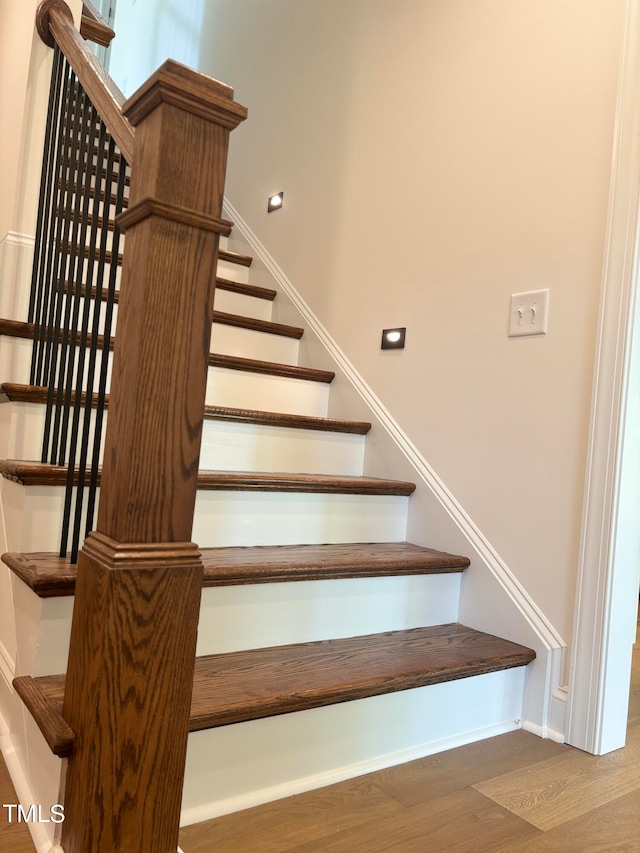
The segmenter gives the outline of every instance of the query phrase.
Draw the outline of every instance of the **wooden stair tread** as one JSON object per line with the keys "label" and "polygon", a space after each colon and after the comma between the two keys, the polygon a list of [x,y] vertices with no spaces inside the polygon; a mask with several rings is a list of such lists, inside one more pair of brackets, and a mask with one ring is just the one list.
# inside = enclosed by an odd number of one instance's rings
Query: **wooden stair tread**
{"label": "wooden stair tread", "polygon": [[263,299],[270,301],[274,300],[277,294],[275,290],[254,285],[237,282],[221,277],[216,277],[216,287],[220,289],[234,292]]}
{"label": "wooden stair tread", "polygon": [[[372,423],[290,414],[208,405],[204,411],[204,420],[222,421],[298,429],[302,429],[364,435],[370,431]],[[43,404],[47,403],[48,389],[43,386],[37,386],[15,383],[3,383],[0,387],[0,401],[25,402]],[[105,396],[105,408],[108,409],[109,395]],[[96,405],[96,395],[93,395],[92,405]],[[71,403],[76,399],[72,392]],[[86,395],[82,395],[83,403]]]}
{"label": "wooden stair tread", "polygon": [[[220,277],[216,277],[216,288],[268,301],[273,301],[278,293],[275,290],[253,285],[236,282]],[[70,282],[64,282],[62,288],[66,293],[70,288]],[[91,298],[96,299],[96,288],[92,287]],[[119,302],[119,290],[115,291],[115,301]],[[83,286],[82,294],[84,297],[85,291]],[[98,221],[102,222],[101,216]],[[103,300],[107,297],[103,295]]]}
{"label": "wooden stair tread", "polygon": [[[226,325],[291,338],[300,339],[304,333],[303,328],[242,315],[214,310],[212,314],[212,323]],[[68,294],[73,292],[73,286],[70,281],[58,282],[58,289],[63,293]],[[106,286],[100,290],[100,297],[102,301],[106,301],[108,294],[108,290]],[[110,265],[112,258],[111,251],[105,251],[105,263]],[[97,288],[91,287],[90,298],[94,300],[97,298]],[[80,296],[85,299],[87,292],[83,284],[80,289]],[[119,304],[119,289],[114,292],[114,303]],[[90,253],[88,247],[84,250],[84,257],[88,258]],[[98,260],[99,253],[95,251],[94,260]],[[73,247],[69,244],[69,253]],[[120,263],[123,255],[119,255]]]}
{"label": "wooden stair tread", "polygon": [[[450,681],[525,665],[535,659],[535,652],[523,646],[458,624],[443,625],[343,639],[336,639],[208,656],[196,659],[189,731],[195,731]],[[65,676],[61,675],[35,678],[19,677],[13,684],[40,726],[42,722],[42,709],[26,696],[27,686],[46,701],[48,716],[63,725],[62,710]],[[68,737],[57,749],[56,755],[69,754]]]}
{"label": "wooden stair tread", "polygon": [[218,259],[224,261],[236,264],[241,266],[250,267],[252,264],[252,257],[232,251],[221,249],[219,249],[218,255]]}
{"label": "wooden stair tread", "polygon": [[302,338],[304,331],[302,328],[243,316],[214,310],[213,313],[213,322],[226,325],[297,339]]}
{"label": "wooden stair tread", "polygon": [[[336,375],[331,371],[327,371],[293,365],[289,365],[221,354],[212,353],[209,357],[209,366],[219,367],[257,373],[324,383],[331,383]],[[24,339],[33,340],[35,328],[34,324],[15,320],[0,319],[0,334]],[[113,337],[110,343],[110,348],[113,349]],[[76,339],[79,344],[80,337],[79,332]],[[102,340],[102,336],[98,336],[99,344]],[[89,334],[87,344],[92,340]]]}
{"label": "wooden stair tread", "polygon": [[[96,186],[91,186],[87,194],[90,198],[99,197],[100,202],[108,201],[109,206],[115,206],[117,203],[117,193],[105,193],[105,190],[101,189],[96,193]],[[83,195],[84,193],[84,188],[76,183],[67,183],[65,186],[67,190],[67,198],[71,196],[75,196],[79,189]],[[127,209],[129,202],[128,196],[125,195],[122,200],[123,209]],[[60,182],[57,183],[60,187]]]}
{"label": "wooden stair tread", "polygon": [[[201,470],[198,476],[198,489],[222,491],[286,492],[323,493],[408,496],[415,490],[415,484],[410,482],[367,477],[296,473]],[[68,468],[46,463],[17,460],[0,460],[0,474],[5,478],[24,485],[57,486],[66,484]],[[98,483],[101,472],[99,468]]]}
{"label": "wooden stair tread", "polygon": [[[201,548],[205,587],[347,578],[454,573],[461,573],[469,564],[468,558],[426,548],[408,543],[361,543],[357,544]],[[72,595],[75,588],[77,566],[55,553],[38,552],[34,553],[7,553],[2,556],[3,562],[41,598]]]}
{"label": "wooden stair tread", "polygon": [[221,354],[211,354],[209,358],[209,365],[219,367],[271,375],[324,383],[331,383],[335,377],[335,372],[327,371],[293,365],[288,365]]}

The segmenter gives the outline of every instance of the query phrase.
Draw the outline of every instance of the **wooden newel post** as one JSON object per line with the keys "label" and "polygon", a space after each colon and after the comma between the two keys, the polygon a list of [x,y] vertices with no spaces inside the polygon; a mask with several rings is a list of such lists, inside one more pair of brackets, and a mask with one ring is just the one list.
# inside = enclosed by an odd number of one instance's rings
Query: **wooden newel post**
{"label": "wooden newel post", "polygon": [[191,538],[202,427],[219,234],[227,229],[220,219],[229,131],[245,118],[246,110],[233,102],[233,90],[169,60],[124,105],[123,112],[136,128],[129,209],[118,219],[126,240],[97,530],[88,536],[80,556],[63,714],[77,736],[66,774],[62,844],[66,853],[172,853],[176,851],[191,698],[202,575],[200,553]]}

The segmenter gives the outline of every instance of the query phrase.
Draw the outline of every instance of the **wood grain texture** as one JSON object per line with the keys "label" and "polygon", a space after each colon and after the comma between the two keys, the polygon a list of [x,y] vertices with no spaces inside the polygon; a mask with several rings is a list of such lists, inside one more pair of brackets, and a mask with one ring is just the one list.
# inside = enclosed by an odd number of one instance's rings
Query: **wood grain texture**
{"label": "wood grain texture", "polygon": [[90,40],[107,48],[115,36],[115,32],[95,7],[88,0],[84,0],[83,4],[80,33],[83,38]]}
{"label": "wood grain texture", "polygon": [[475,789],[539,829],[549,830],[593,809],[637,790],[640,777],[640,743],[633,743],[623,750],[616,751],[603,756],[588,756],[577,750],[541,762],[524,772],[517,770],[475,785]]}
{"label": "wood grain texture", "polygon": [[[89,246],[80,246],[76,244],[68,243],[63,245],[59,244],[58,248],[63,251],[67,256],[72,257],[80,256],[86,259],[89,259],[97,263],[101,257],[100,249],[96,248],[92,251]],[[114,258],[112,251],[106,250],[103,254],[104,262],[109,265],[113,262]],[[123,257],[123,253],[119,253],[115,259],[118,266],[122,266]],[[103,299],[107,298],[106,293],[103,293]]]}
{"label": "wood grain texture", "polygon": [[512,839],[494,849],[491,853],[555,853],[635,853],[640,853],[640,794],[638,788],[624,796],[616,798],[599,807],[593,808],[557,827],[540,834],[523,839]]}
{"label": "wood grain texture", "polygon": [[[18,822],[14,811],[13,819],[9,822],[8,810],[3,809],[0,815],[0,850],[10,853],[36,853],[36,849],[33,843],[27,824],[23,822]],[[2,756],[0,754],[0,804],[17,804],[19,800]]]}
{"label": "wood grain texture", "polygon": [[166,220],[188,225],[197,229],[212,232],[224,236],[229,236],[233,224],[216,216],[177,204],[171,203],[154,198],[148,197],[137,202],[125,212],[119,214],[116,218],[118,224],[122,231],[150,216],[159,216]]}
{"label": "wood grain texture", "polygon": [[235,409],[230,407],[208,406],[205,409],[205,418],[216,420],[257,424],[288,428],[366,435],[371,430],[371,424],[367,422],[353,421],[269,412],[258,410]]}
{"label": "wood grain texture", "polygon": [[211,354],[209,358],[209,365],[225,368],[257,373],[318,382],[330,384],[335,377],[335,373],[331,371],[321,370],[293,365],[288,365],[221,354]]}
{"label": "wood grain texture", "polygon": [[[349,638],[283,646],[196,658],[189,730],[195,731],[440,683],[525,665],[535,659],[535,652],[523,646],[454,623],[444,625]],[[57,712],[65,690],[65,675],[37,679],[50,707]],[[75,730],[73,720],[64,711],[64,716]]]}
{"label": "wood grain texture", "polygon": [[[263,411],[216,406],[206,406],[204,413],[205,420],[245,423],[278,427],[365,435],[372,429],[369,422],[352,421]],[[0,386],[0,393],[6,401],[16,401],[46,404],[48,389],[42,386],[33,386],[16,383],[5,383]],[[98,402],[96,396],[92,395],[92,406]],[[109,395],[105,395],[105,407],[108,408]],[[72,395],[71,402],[75,402],[75,395]],[[83,393],[82,402],[87,397]]]}
{"label": "wood grain texture", "polygon": [[62,714],[76,735],[68,761],[65,786],[65,822],[62,828],[62,848],[69,853],[155,850],[159,853],[175,853],[177,841],[202,578],[198,549],[191,543],[120,544],[94,532],[86,538],[79,560],[68,669],[64,691]]}
{"label": "wood grain texture", "polygon": [[[293,365],[289,365],[215,353],[208,353],[208,360],[209,366],[284,377],[324,383],[331,383],[335,377],[335,372]],[[4,335],[32,340],[34,336],[34,326],[30,323],[19,321],[0,319],[0,335]],[[87,345],[91,344],[92,336],[87,335]],[[114,339],[111,337],[110,348],[114,349]],[[172,328],[169,333],[171,338],[176,330]],[[102,336],[98,336],[99,346],[102,340]],[[77,334],[78,345],[81,337]],[[208,313],[213,317],[213,309]]]}
{"label": "wood grain texture", "polygon": [[69,754],[75,739],[75,735],[62,716],[59,706],[51,705],[42,681],[28,676],[22,676],[13,679],[13,687],[37,723],[40,730],[53,753],[60,756]]}
{"label": "wood grain texture", "polygon": [[277,294],[275,290],[254,285],[236,282],[222,277],[216,277],[216,287],[220,289],[270,301],[274,300]]}
{"label": "wood grain texture", "polygon": [[[469,564],[468,558],[437,551],[406,543],[376,543],[368,544],[281,546],[235,547],[201,549],[204,587],[265,583],[368,577],[454,573],[462,572]],[[41,598],[72,595],[75,587],[77,567],[55,553],[6,553],[1,560]]]}
{"label": "wood grain texture", "polygon": [[213,322],[216,323],[272,334],[295,339],[299,339],[303,336],[304,330],[299,327],[246,317],[239,315],[214,310],[213,315]]}
{"label": "wood grain texture", "polygon": [[[256,849],[281,853],[320,852],[337,849],[403,852],[414,849],[422,853],[466,850],[477,853],[640,853],[640,777],[635,790],[609,802],[569,816],[567,822],[543,832],[485,797],[484,805],[470,785],[519,769],[523,776],[553,756],[577,754],[585,764],[593,760],[590,755],[519,730],[359,777],[363,787],[354,791],[348,781],[184,828],[179,837],[184,853],[207,853],[211,850],[233,853]],[[640,645],[636,644],[633,661],[627,745],[622,751],[640,743]],[[397,821],[424,827],[422,837],[407,839]],[[376,789],[405,806],[397,815],[388,809],[387,799],[376,798]],[[484,835],[494,815],[501,821],[505,833]],[[548,769],[549,783],[557,782],[555,766]],[[594,770],[612,780],[608,767]],[[366,821],[361,819],[363,808],[369,808]],[[477,809],[467,807],[476,802]]]}
{"label": "wood grain texture", "polygon": [[240,266],[249,267],[252,265],[252,257],[231,251],[225,250],[220,250],[219,256],[220,260],[226,261]]}
{"label": "wood grain texture", "polygon": [[124,105],[123,113],[135,128],[129,218],[120,289],[118,332],[114,349],[103,471],[96,531],[88,535],[79,558],[63,715],[77,735],[66,773],[65,804],[67,817],[62,830],[62,847],[69,853],[176,853],[203,566],[191,539],[207,378],[219,233],[208,226],[221,217],[229,131],[246,116],[246,110],[232,101],[232,89],[169,60]]}
{"label": "wood grain texture", "polygon": [[241,821],[238,813],[222,817],[214,821],[184,827],[180,834],[180,846],[189,853],[242,853],[247,850],[262,853],[279,853],[293,849],[299,844],[322,838],[329,831],[345,831],[358,826],[364,828],[369,824],[407,813],[403,806],[368,780],[361,777],[304,794],[243,811]]}
{"label": "wood grain texture", "polygon": [[[233,471],[209,471],[196,469],[194,484],[198,489],[213,491],[292,492],[386,495],[405,496],[412,494],[416,487],[413,482],[389,480],[379,478],[314,474],[264,473]],[[26,462],[15,460],[1,460],[0,473],[4,478],[26,486],[56,486],[65,485],[67,480],[67,468],[46,463]],[[98,470],[98,484],[103,484],[103,470]],[[73,482],[78,483],[77,471]],[[85,478],[86,483],[90,476],[88,472]],[[158,539],[153,541],[175,541]]]}
{"label": "wood grain texture", "polygon": [[[374,820],[365,825],[332,832],[329,825],[325,836],[289,849],[298,853],[418,853],[492,853],[501,844],[535,837],[539,833],[525,822],[469,788],[449,796],[433,800],[419,810],[411,809],[384,819],[383,825]],[[187,845],[184,853],[191,853]]]}
{"label": "wood grain texture", "polygon": [[[43,10],[49,17],[44,19],[51,34],[68,60],[79,80],[123,154],[128,163],[133,161],[133,146],[134,132],[132,126],[122,113],[122,107],[124,96],[87,46],[75,27],[69,13],[60,8],[61,0],[53,0],[53,4]],[[49,4],[52,0],[45,0],[38,12]]]}
{"label": "wood grain texture", "polygon": [[571,752],[571,747],[546,739],[541,739],[521,729],[499,736],[490,738],[379,771],[369,776],[383,790],[408,807],[418,807],[422,804],[510,771],[524,768],[543,760]]}
{"label": "wood grain texture", "polygon": [[[89,197],[92,198],[98,197],[102,203],[108,198],[109,204],[112,208],[117,204],[117,196],[115,192],[108,193],[103,189],[97,190],[96,186],[91,186],[88,192]],[[64,184],[68,189],[71,195],[74,195],[79,192],[84,192],[84,188],[76,183],[68,183]],[[127,195],[122,200],[122,205],[123,209],[127,209],[129,203]],[[63,186],[62,182],[58,182],[58,186]]]}
{"label": "wood grain texture", "polygon": [[330,640],[198,658],[196,664],[190,727],[195,730],[296,711],[464,678],[527,664],[535,658],[535,652],[522,646],[455,624],[351,638]]}
{"label": "wood grain texture", "polygon": [[161,105],[177,108],[180,113],[202,119],[207,123],[230,131],[248,116],[246,108],[234,102],[232,87],[185,66],[173,60],[168,60],[123,104],[123,110],[128,116],[135,127]]}

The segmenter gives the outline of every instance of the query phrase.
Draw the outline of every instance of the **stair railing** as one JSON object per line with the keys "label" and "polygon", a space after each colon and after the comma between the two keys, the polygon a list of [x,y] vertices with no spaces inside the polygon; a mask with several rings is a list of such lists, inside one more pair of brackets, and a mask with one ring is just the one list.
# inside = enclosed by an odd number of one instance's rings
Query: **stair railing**
{"label": "stair railing", "polygon": [[[233,89],[169,60],[124,104],[75,29],[70,12],[62,0],[44,0],[38,11],[38,32],[58,47],[50,112],[53,116],[74,105],[73,117],[51,125],[46,149],[63,163],[60,179],[43,168],[47,208],[39,214],[36,268],[45,271],[45,285],[35,285],[32,320],[39,327],[41,361],[55,377],[53,397],[60,377],[87,373],[76,361],[70,369],[71,352],[85,349],[72,324],[79,301],[86,305],[95,285],[76,273],[94,258],[81,239],[84,218],[92,216],[106,227],[109,211],[82,208],[76,217],[77,196],[96,198],[103,163],[93,163],[96,146],[113,146],[104,181],[118,173],[118,196],[124,196],[125,161],[132,167],[128,209],[117,216],[116,228],[126,233],[96,530],[88,534],[79,556],[63,716],[74,737],[64,783],[65,818],[61,842],[66,853],[176,853],[202,577],[200,553],[191,538],[197,484],[219,236],[229,232],[229,224],[220,219],[229,133],[247,114],[233,99]],[[83,165],[97,174],[79,180],[70,208],[62,196],[63,177]],[[91,384],[62,391],[65,401],[97,404],[100,393]],[[100,334],[88,330],[87,339],[102,339],[105,365],[111,335],[105,324]],[[73,462],[70,477],[83,485],[83,477]],[[58,316],[63,317],[62,332],[48,329]],[[64,440],[54,437],[58,453]]]}
{"label": "stair railing", "polygon": [[38,24],[41,35],[54,50],[42,171],[29,314],[29,321],[35,324],[30,383],[48,388],[41,461],[67,467],[60,557],[70,552],[70,561],[76,563],[80,541],[94,526],[111,338],[117,292],[118,258],[121,239],[119,224],[113,224],[126,205],[125,195],[134,142],[134,129],[121,112],[124,97],[87,48],[61,5],[54,15]]}

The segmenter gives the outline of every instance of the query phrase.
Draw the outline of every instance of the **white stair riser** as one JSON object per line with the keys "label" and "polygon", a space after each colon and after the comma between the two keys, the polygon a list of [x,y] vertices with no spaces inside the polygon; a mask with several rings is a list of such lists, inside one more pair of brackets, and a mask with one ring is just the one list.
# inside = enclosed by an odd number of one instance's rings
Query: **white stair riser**
{"label": "white stair riser", "polygon": [[219,311],[229,313],[260,320],[271,321],[272,317],[273,301],[237,293],[217,288],[214,297],[214,308]]}
{"label": "white stair riser", "polygon": [[[207,588],[202,591],[197,656],[231,652],[240,650],[355,636],[454,622],[457,618],[460,581],[459,574],[425,576],[369,578]],[[14,575],[12,584],[21,674],[50,675],[66,671],[74,598],[70,596],[41,599]]]}
{"label": "white stair riser", "polygon": [[[365,436],[351,434],[267,426],[263,425],[204,420],[200,464],[201,469],[330,474],[361,475],[363,470]],[[17,402],[0,403],[0,459],[40,460],[45,423],[46,407],[41,404]],[[91,423],[95,422],[95,413],[92,413]],[[109,419],[106,411],[105,422]]]}
{"label": "white stair riser", "polygon": [[248,283],[249,279],[249,268],[235,263],[219,259],[217,266],[217,275],[222,278],[241,283]]}
{"label": "white stair riser", "polygon": [[[311,544],[361,542],[404,541],[406,530],[407,498],[394,496],[251,492],[220,492],[199,490],[197,495],[192,539],[202,547],[246,545]],[[8,551],[56,551],[59,547],[65,492],[64,486],[24,486],[4,479],[0,482]]]}
{"label": "white stair riser", "polygon": [[15,382],[28,384],[30,380],[30,374],[32,342],[28,340],[0,335],[0,382]]}
{"label": "white stair riser", "polygon": [[365,436],[248,424],[205,421],[199,467],[206,469],[329,474],[359,476],[363,471]]}
{"label": "white stair riser", "polygon": [[[272,362],[294,365],[298,364],[299,343],[298,339],[256,330],[221,323],[213,322],[211,332],[210,351],[218,353]],[[60,303],[59,323],[61,327],[73,325],[80,330],[84,324],[85,299],[75,300],[63,296]],[[104,334],[107,316],[106,302],[95,303],[91,301],[86,329],[91,332],[94,327],[94,311],[97,304],[99,308],[97,330],[99,334]],[[119,305],[115,304],[112,311],[110,334],[116,335]],[[254,302],[265,302],[251,297],[239,297]]]}
{"label": "white stair riser", "polygon": [[423,576],[342,579],[212,588],[205,588],[202,595],[197,652],[198,656],[335,638],[356,636],[457,622],[460,585],[460,574]]}
{"label": "white stair riser", "polygon": [[[322,417],[327,417],[330,384],[300,379],[262,374],[225,368],[209,367],[205,402],[212,405]],[[3,382],[29,383],[32,341],[0,335],[0,377]]]}
{"label": "white stair riser", "polygon": [[327,417],[330,384],[325,383],[224,368],[210,368],[206,394],[206,404],[292,414],[298,414],[319,417]]}
{"label": "white stair riser", "polygon": [[213,322],[210,347],[211,352],[290,365],[298,365],[299,340],[281,335],[222,324]]}
{"label": "white stair riser", "polygon": [[516,728],[521,714],[524,677],[524,668],[513,669],[345,703],[193,733],[189,736],[181,822],[185,825],[319,787]]}

